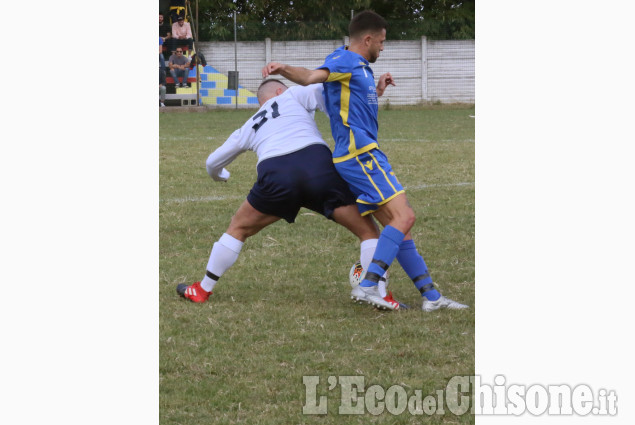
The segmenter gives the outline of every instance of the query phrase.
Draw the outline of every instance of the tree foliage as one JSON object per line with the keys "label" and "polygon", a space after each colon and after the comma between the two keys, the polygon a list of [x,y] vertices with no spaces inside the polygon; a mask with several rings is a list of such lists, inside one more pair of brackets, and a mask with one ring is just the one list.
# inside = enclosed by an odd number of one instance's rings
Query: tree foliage
{"label": "tree foliage", "polygon": [[260,40],[268,37],[274,40],[302,40],[341,39],[346,35],[352,9],[356,12],[367,9],[374,10],[389,21],[388,39],[415,39],[424,35],[434,39],[473,39],[475,31],[475,1],[445,0],[409,0],[403,1],[381,0],[351,0],[347,2],[334,0],[325,0],[317,2],[294,0],[199,0],[199,39],[203,41],[229,41],[234,39],[234,29],[233,12],[237,12],[237,37],[239,41]]}

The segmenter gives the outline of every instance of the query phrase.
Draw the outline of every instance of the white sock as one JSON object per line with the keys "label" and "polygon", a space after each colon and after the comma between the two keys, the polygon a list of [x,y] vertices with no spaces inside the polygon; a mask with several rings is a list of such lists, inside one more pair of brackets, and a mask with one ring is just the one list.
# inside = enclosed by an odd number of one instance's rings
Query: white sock
{"label": "white sock", "polygon": [[[378,239],[367,239],[369,240],[362,241],[360,245],[360,262],[364,270],[364,274],[370,264],[378,242]],[[379,280],[378,287],[381,298],[385,297],[387,293],[385,285],[385,281]],[[387,278],[387,272],[382,276]]]}
{"label": "white sock", "polygon": [[218,241],[213,246],[207,266],[207,271],[206,275],[201,282],[201,287],[210,293],[219,279],[236,261],[243,246],[242,242],[228,234],[224,233]]}
{"label": "white sock", "polygon": [[360,261],[365,273],[368,268],[370,264],[378,242],[378,239],[367,239],[369,240],[362,241],[360,245]]}

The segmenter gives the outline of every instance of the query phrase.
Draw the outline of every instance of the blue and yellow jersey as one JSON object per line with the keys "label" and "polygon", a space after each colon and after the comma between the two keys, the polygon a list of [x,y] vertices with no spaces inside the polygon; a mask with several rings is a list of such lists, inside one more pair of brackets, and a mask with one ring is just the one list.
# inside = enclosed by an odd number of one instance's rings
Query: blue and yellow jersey
{"label": "blue and yellow jersey", "polygon": [[330,73],[328,78],[324,83],[324,94],[333,137],[335,141],[333,156],[335,163],[342,162],[378,147],[377,137],[378,127],[377,117],[378,109],[378,103],[374,77],[368,61],[359,54],[349,51],[343,46],[329,55],[318,69],[328,69]]}

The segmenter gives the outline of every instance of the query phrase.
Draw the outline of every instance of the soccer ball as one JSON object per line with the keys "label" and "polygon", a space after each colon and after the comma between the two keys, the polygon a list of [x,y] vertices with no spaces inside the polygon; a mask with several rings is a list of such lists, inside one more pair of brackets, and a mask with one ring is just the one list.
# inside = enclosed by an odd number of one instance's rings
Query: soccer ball
{"label": "soccer ball", "polygon": [[349,283],[353,289],[361,283],[363,279],[364,271],[359,260],[351,267],[349,274]]}
{"label": "soccer ball", "polygon": [[[360,261],[356,261],[358,262],[354,263],[349,272],[349,283],[353,289],[361,283],[364,277],[365,273]],[[380,285],[383,281],[386,288],[388,286],[389,279],[389,274],[387,271],[385,280],[382,278],[380,281]]]}

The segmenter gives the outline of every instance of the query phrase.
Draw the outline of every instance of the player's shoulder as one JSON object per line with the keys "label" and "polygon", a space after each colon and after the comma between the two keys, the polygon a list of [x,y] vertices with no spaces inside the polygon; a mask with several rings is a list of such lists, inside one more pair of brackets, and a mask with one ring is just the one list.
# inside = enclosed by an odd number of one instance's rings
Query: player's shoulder
{"label": "player's shoulder", "polygon": [[346,47],[341,47],[335,51],[330,55],[326,58],[325,63],[331,68],[340,70],[345,69],[351,69],[366,66],[367,64],[362,56],[345,48]]}
{"label": "player's shoulder", "polygon": [[300,85],[291,87],[285,91],[282,95],[287,94],[295,100],[304,105],[306,103],[306,99],[310,99],[315,98],[322,95],[323,89],[323,83],[316,83],[305,86]]}
{"label": "player's shoulder", "polygon": [[322,83],[318,83],[312,84],[306,86],[298,85],[290,87],[281,95],[287,95],[293,97],[297,96],[298,94],[302,94],[311,93],[315,91],[322,86]]}
{"label": "player's shoulder", "polygon": [[342,64],[347,63],[351,60],[351,52],[346,49],[346,46],[342,46],[334,51],[326,57],[325,62],[336,63]]}

